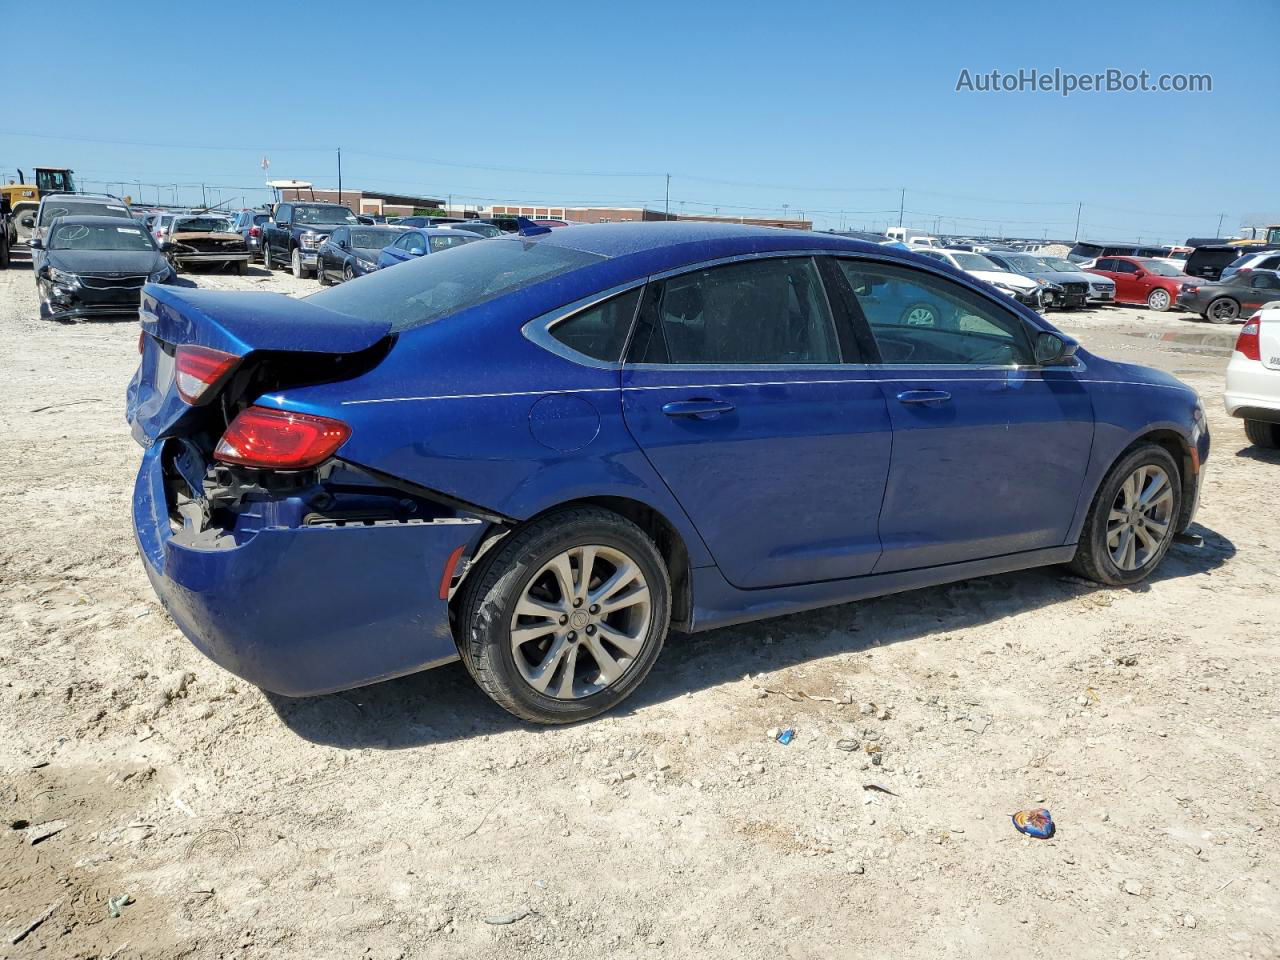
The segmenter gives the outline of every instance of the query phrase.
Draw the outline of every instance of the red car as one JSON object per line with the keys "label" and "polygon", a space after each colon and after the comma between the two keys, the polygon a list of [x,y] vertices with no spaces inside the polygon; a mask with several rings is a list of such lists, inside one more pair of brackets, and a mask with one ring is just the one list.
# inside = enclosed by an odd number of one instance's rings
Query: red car
{"label": "red car", "polygon": [[1086,271],[1112,279],[1116,284],[1115,302],[1125,304],[1144,304],[1155,311],[1166,311],[1173,306],[1183,283],[1192,279],[1183,272],[1159,260],[1148,258],[1124,256],[1099,257]]}

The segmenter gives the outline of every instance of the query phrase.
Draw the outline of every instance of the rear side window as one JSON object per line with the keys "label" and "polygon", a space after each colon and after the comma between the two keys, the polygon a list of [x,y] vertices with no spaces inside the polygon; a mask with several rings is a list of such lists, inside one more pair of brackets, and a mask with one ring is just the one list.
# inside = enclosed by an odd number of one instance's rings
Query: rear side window
{"label": "rear side window", "polygon": [[576,314],[552,326],[549,331],[550,336],[570,349],[594,359],[612,363],[618,362],[635,314],[642,288],[636,288]]}
{"label": "rear side window", "polygon": [[883,363],[921,365],[1011,365],[1032,363],[1030,338],[1024,322],[1016,315],[945,278],[901,267],[840,259],[839,264],[878,345]]}
{"label": "rear side window", "polygon": [[468,243],[445,257],[426,256],[367,276],[358,284],[343,284],[312,295],[308,299],[320,307],[364,319],[391,321],[393,332],[412,329],[526,287],[603,261],[605,257],[547,243],[497,239],[486,243]]}
{"label": "rear side window", "polygon": [[837,364],[841,362],[831,311],[814,260],[804,257],[755,260],[701,270],[668,279],[659,285],[656,312],[638,335],[634,362],[708,365],[713,364]]}
{"label": "rear side window", "polygon": [[450,236],[434,235],[429,238],[429,250],[433,253],[460,246],[473,241],[478,238],[462,232],[457,236]]}
{"label": "rear side window", "polygon": [[1251,280],[1251,287],[1255,289],[1280,289],[1280,279],[1274,275],[1266,273],[1253,274]]}

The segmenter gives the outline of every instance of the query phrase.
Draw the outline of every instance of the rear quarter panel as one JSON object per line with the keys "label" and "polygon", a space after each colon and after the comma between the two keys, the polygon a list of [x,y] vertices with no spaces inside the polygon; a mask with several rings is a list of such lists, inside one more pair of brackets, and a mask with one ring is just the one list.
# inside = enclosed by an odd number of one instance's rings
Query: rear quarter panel
{"label": "rear quarter panel", "polygon": [[580,365],[555,355],[527,340],[508,310],[486,305],[406,333],[378,368],[355,380],[301,389],[259,399],[259,404],[335,417],[351,425],[352,436],[338,453],[342,458],[521,521],[563,502],[591,497],[624,497],[647,505],[665,517],[683,537],[692,566],[710,565],[712,559],[688,518],[635,443],[622,420],[619,370]]}

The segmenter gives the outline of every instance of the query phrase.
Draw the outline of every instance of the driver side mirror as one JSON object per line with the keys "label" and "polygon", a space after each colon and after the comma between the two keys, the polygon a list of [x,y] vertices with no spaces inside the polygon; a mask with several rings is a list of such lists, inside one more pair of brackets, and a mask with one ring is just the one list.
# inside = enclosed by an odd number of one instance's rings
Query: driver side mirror
{"label": "driver side mirror", "polygon": [[1079,345],[1077,341],[1063,335],[1047,331],[1040,331],[1035,338],[1034,353],[1036,363],[1041,366],[1060,366],[1072,364]]}
{"label": "driver side mirror", "polygon": [[425,254],[425,250],[422,248],[417,246],[410,248],[409,253],[413,256],[420,256]]}
{"label": "driver side mirror", "polygon": [[43,248],[43,241],[37,238],[29,238],[28,245],[29,249],[38,250]]}

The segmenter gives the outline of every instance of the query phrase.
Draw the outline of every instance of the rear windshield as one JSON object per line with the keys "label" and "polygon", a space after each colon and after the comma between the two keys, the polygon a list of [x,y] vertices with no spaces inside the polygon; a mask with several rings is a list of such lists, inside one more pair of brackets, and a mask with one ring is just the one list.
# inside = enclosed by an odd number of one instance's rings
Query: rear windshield
{"label": "rear windshield", "polygon": [[214,217],[190,217],[177,219],[172,230],[176,232],[228,232],[231,228],[230,220]]}
{"label": "rear windshield", "polygon": [[393,331],[401,331],[424,325],[519,289],[601,261],[604,257],[558,246],[514,239],[465,244],[441,256],[427,256],[378,271],[354,283],[344,284],[313,295],[307,299],[328,309],[363,319],[391,320]]}
{"label": "rear windshield", "polygon": [[40,212],[40,225],[46,225],[58,217],[67,216],[104,216],[131,219],[131,213],[125,205],[90,201],[58,200],[56,201],[46,201],[42,206]]}

